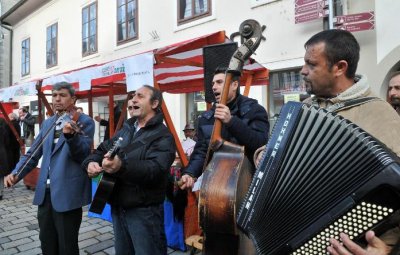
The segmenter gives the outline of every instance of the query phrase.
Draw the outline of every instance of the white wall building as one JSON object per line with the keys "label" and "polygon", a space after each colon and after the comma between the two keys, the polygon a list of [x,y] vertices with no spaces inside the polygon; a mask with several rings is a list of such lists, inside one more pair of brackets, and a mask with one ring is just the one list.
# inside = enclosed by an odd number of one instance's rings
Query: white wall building
{"label": "white wall building", "polygon": [[[323,22],[322,18],[302,23],[295,24],[295,3],[301,0],[179,0],[173,1],[151,0],[142,1],[132,0],[73,0],[37,0],[33,1],[20,1],[17,8],[0,16],[0,22],[11,26],[13,31],[12,52],[12,84],[23,83],[95,64],[104,63],[225,29],[227,35],[237,32],[241,22],[249,18],[257,20],[261,24],[267,26],[263,35],[268,39],[261,43],[254,58],[270,70],[270,87],[252,87],[250,96],[256,98],[268,109],[271,116],[278,112],[284,93],[294,93],[293,87],[301,81],[298,72],[303,63],[304,43],[310,36],[323,29]],[[371,30],[353,32],[361,45],[361,59],[359,64],[358,73],[366,74],[375,93],[384,98],[386,93],[386,76],[391,71],[400,69],[400,34],[395,32],[400,21],[400,17],[397,12],[400,8],[400,0],[337,0],[335,5],[345,14],[353,14],[374,11],[375,28]],[[185,95],[164,95],[166,102],[178,131],[190,120],[191,109],[187,110],[187,105],[191,105],[190,98]],[[105,104],[100,104],[93,109],[98,112]],[[196,13],[191,20],[192,8]],[[125,28],[125,34],[118,29]]]}

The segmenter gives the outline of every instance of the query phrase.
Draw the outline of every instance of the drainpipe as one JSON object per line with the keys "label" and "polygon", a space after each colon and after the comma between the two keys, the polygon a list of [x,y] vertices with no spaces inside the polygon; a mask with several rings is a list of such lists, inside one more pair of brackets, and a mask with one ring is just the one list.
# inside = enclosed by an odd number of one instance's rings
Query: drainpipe
{"label": "drainpipe", "polygon": [[334,5],[333,0],[328,0],[329,13],[328,16],[328,26],[329,30],[333,29],[334,28],[333,25],[334,9]]}
{"label": "drainpipe", "polygon": [[10,79],[8,86],[10,86],[11,85],[13,80],[12,77],[12,68],[13,68],[12,64],[12,60],[13,44],[13,32],[12,27],[4,24],[0,23],[0,26],[5,29],[9,31],[10,35],[9,43],[10,43],[9,63],[9,81]]}

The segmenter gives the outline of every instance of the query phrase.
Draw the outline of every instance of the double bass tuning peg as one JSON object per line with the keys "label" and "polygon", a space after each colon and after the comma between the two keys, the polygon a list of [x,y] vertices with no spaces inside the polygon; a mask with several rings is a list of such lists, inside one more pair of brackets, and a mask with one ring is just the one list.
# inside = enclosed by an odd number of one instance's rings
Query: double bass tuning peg
{"label": "double bass tuning peg", "polygon": [[247,40],[256,34],[257,36],[257,34],[261,35],[261,40],[266,40],[266,37],[263,36],[262,33],[266,28],[266,26],[265,25],[261,26],[260,25],[256,20],[249,19],[241,23],[240,27],[238,32],[235,32],[230,35],[230,40],[232,40],[233,41],[235,37],[240,36],[240,40],[242,44],[243,44],[245,40]]}

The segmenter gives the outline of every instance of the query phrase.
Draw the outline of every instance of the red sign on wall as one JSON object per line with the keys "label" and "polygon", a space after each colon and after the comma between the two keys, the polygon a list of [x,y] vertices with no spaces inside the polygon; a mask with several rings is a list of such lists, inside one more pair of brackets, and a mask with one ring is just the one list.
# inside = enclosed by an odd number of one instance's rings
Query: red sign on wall
{"label": "red sign on wall", "polygon": [[315,0],[296,0],[295,3],[296,7],[299,6],[308,4],[317,1]]}
{"label": "red sign on wall", "polygon": [[325,10],[328,4],[326,0],[296,0],[295,3],[295,24],[309,21],[324,17],[328,14],[328,10]]}
{"label": "red sign on wall", "polygon": [[344,25],[338,26],[336,27],[339,29],[341,29],[346,30],[350,32],[354,32],[366,30],[370,30],[374,29],[374,21],[366,21],[368,22],[353,23],[349,23]]}
{"label": "red sign on wall", "polygon": [[337,24],[352,23],[365,21],[369,21],[374,20],[374,12],[372,11],[370,12],[366,12],[362,13],[354,14],[339,16],[336,17],[336,22]]}
{"label": "red sign on wall", "polygon": [[375,28],[374,15],[374,11],[369,11],[371,12],[368,12],[353,14],[338,16],[334,19],[336,19],[336,28],[346,30],[352,32],[354,32],[366,30],[371,30]]}
{"label": "red sign on wall", "polygon": [[305,15],[301,15],[295,16],[295,24],[296,24],[313,20],[327,16],[328,12],[328,10],[320,10],[322,11],[318,11],[304,14]]}
{"label": "red sign on wall", "polygon": [[314,11],[322,11],[326,6],[326,2],[323,0],[324,1],[320,1],[314,2],[311,4],[299,6],[296,6],[295,11],[295,15],[296,15],[304,13]]}

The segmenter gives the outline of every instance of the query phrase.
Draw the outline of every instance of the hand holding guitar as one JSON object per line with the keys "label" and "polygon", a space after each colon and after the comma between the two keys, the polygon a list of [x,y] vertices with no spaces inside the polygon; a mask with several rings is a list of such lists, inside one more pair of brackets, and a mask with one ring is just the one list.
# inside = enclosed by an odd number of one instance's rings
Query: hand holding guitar
{"label": "hand holding guitar", "polygon": [[88,165],[87,172],[89,177],[92,178],[96,177],[101,173],[102,173],[103,170],[100,165],[96,162],[90,162]]}
{"label": "hand holding guitar", "polygon": [[[121,165],[121,160],[117,157],[115,157],[118,152],[122,142],[124,138],[120,137],[115,143],[111,149],[105,154],[102,163],[102,167],[96,162],[90,162],[88,166],[87,170],[89,177],[95,177],[104,171],[107,173],[115,173],[120,169]],[[109,175],[103,174],[99,182],[97,189],[90,207],[89,211],[100,214],[104,209],[105,205],[109,198],[112,192],[115,182],[115,177]]]}
{"label": "hand holding guitar", "polygon": [[110,174],[112,174],[117,172],[120,170],[122,163],[122,162],[118,156],[112,157],[111,158],[110,153],[107,153],[104,158],[102,162],[102,167],[104,171]]}

